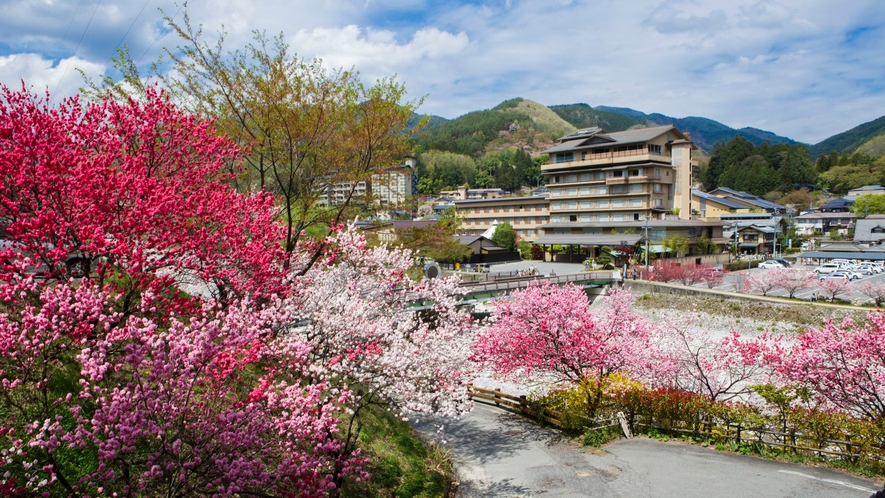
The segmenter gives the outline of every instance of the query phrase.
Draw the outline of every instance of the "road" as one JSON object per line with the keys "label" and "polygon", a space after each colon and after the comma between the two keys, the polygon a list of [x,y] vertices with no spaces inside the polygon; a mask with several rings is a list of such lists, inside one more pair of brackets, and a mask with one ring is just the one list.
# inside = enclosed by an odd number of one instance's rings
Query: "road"
{"label": "road", "polygon": [[[590,497],[613,498],[626,497],[671,498],[741,498],[753,496],[777,498],[866,498],[883,486],[875,482],[828,469],[803,466],[726,453],[699,446],[676,443],[665,443],[643,438],[616,441],[599,450],[582,447],[550,430],[539,427],[517,415],[477,402],[475,410],[460,420],[448,421],[442,436],[452,453],[460,479],[459,497]],[[426,421],[417,428],[434,435],[433,421]]]}

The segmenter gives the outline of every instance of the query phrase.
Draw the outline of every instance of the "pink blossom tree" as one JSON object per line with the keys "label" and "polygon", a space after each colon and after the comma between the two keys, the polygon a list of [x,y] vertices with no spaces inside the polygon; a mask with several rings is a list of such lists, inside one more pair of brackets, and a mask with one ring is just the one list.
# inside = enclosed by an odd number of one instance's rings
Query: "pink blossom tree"
{"label": "pink blossom tree", "polygon": [[817,286],[822,295],[826,296],[830,301],[834,301],[838,295],[842,295],[850,291],[851,285],[849,279],[837,278],[824,278],[818,282]]}
{"label": "pink blossom tree", "polygon": [[651,372],[655,365],[653,348],[649,347],[649,339],[655,332],[650,326],[631,311],[632,297],[629,292],[615,291],[606,298],[608,307],[605,312],[597,314],[590,312],[588,299],[582,288],[569,285],[559,287],[548,284],[540,284],[512,293],[510,298],[496,301],[491,324],[478,335],[474,348],[474,358],[502,375],[529,376],[537,373],[549,375],[554,382],[566,385],[590,380],[597,388],[590,390],[588,405],[592,413],[598,407],[606,377],[617,372],[643,379],[652,379]]}
{"label": "pink blossom tree", "polygon": [[735,330],[720,339],[713,338],[708,331],[693,322],[678,324],[672,324],[668,334],[667,348],[673,368],[670,372],[670,381],[673,387],[689,392],[703,395],[712,401],[725,401],[751,393],[750,385],[767,381],[770,374],[768,360],[779,351],[779,340],[770,338],[765,335],[753,338],[743,337]]}
{"label": "pink blossom tree", "polygon": [[[0,465],[27,493],[59,491],[67,495],[232,495],[264,493],[312,496],[334,489],[338,471],[358,476],[358,458],[341,459],[341,441],[335,438],[341,412],[351,394],[343,389],[332,395],[324,382],[303,383],[301,369],[306,369],[310,346],[293,338],[275,339],[272,332],[286,316],[278,310],[259,311],[248,301],[220,311],[210,303],[187,323],[172,319],[169,327],[158,326],[155,320],[108,311],[111,297],[86,281],[75,288],[65,284],[42,287],[38,300],[13,315],[0,315],[0,363],[4,376],[0,392],[9,413],[0,430],[8,444]],[[155,299],[147,292],[141,305],[151,307]]]}
{"label": "pink blossom tree", "polygon": [[870,312],[867,323],[862,324],[847,320],[840,324],[827,320],[822,328],[809,328],[799,336],[794,346],[786,350],[781,358],[778,371],[783,382],[797,384],[808,388],[822,405],[861,417],[867,417],[880,421],[885,420],[885,333],[885,314]]}
{"label": "pink blossom tree", "polygon": [[753,274],[744,281],[743,290],[745,292],[756,294],[761,294],[766,297],[770,292],[780,286],[780,282],[778,274],[775,270],[765,270]]}
{"label": "pink blossom tree", "polygon": [[813,289],[816,285],[816,278],[813,272],[804,269],[793,267],[788,268],[783,268],[767,270],[771,275],[772,278],[777,280],[778,286],[784,289],[788,293],[790,298],[793,298],[797,292],[804,290]]}
{"label": "pink blossom tree", "polygon": [[885,284],[868,280],[864,280],[863,282],[860,282],[855,285],[859,292],[873,301],[877,307],[881,307],[882,304],[885,303]]}

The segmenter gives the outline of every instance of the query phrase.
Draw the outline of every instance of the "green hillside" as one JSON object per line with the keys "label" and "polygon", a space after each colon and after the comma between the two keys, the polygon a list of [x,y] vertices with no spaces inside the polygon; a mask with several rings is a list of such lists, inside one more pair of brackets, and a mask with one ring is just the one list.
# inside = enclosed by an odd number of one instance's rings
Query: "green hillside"
{"label": "green hillside", "polygon": [[561,119],[558,115],[538,103],[518,98],[503,102],[492,109],[471,112],[457,118],[428,127],[414,138],[414,142],[419,151],[438,150],[480,158],[489,150],[499,150],[511,147],[528,148],[534,152],[542,150],[553,144],[556,139],[575,130],[574,126]]}
{"label": "green hillside", "polygon": [[584,103],[578,104],[558,105],[550,106],[549,109],[556,113],[559,117],[578,128],[600,127],[608,132],[624,131],[641,123],[636,120],[626,116],[611,112],[597,110]]}
{"label": "green hillside", "polygon": [[[835,151],[844,154],[850,154],[857,151],[868,142],[885,133],[885,115],[875,120],[860,125],[856,127],[828,138],[810,147],[813,158]],[[875,147],[874,144],[869,147]]]}
{"label": "green hillside", "polygon": [[856,152],[873,157],[877,157],[885,155],[885,132],[869,140],[857,148]]}

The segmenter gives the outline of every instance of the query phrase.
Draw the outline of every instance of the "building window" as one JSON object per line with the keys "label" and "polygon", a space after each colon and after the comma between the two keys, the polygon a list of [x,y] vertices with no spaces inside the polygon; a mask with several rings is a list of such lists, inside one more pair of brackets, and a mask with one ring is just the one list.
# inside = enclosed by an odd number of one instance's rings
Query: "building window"
{"label": "building window", "polygon": [[663,202],[662,199],[658,198],[655,198],[654,201],[654,206],[658,208],[662,207],[663,206]]}
{"label": "building window", "polygon": [[629,185],[629,192],[641,192],[643,187],[641,184],[633,184]]}
{"label": "building window", "polygon": [[621,214],[618,214],[613,216],[613,221],[617,222],[621,222],[625,221],[625,215]]}
{"label": "building window", "polygon": [[609,206],[609,201],[607,200],[600,200],[602,201],[598,201],[598,207],[601,208],[608,208]]}
{"label": "building window", "polygon": [[662,155],[662,146],[658,144],[648,144],[648,150],[649,154],[654,155]]}
{"label": "building window", "polygon": [[640,207],[642,204],[642,200],[640,199],[631,199],[630,202],[630,206],[633,207]]}
{"label": "building window", "polygon": [[612,206],[616,208],[621,208],[626,206],[626,201],[622,199],[617,199],[619,200],[615,200],[612,202]]}
{"label": "building window", "polygon": [[663,190],[662,185],[663,184],[659,184],[655,183],[653,189],[654,193],[662,193]]}
{"label": "building window", "polygon": [[634,213],[634,221],[640,221],[640,213]]}
{"label": "building window", "polygon": [[572,222],[576,222],[577,220],[577,215],[570,215],[569,217],[569,221]]}
{"label": "building window", "polygon": [[603,172],[597,172],[596,175],[596,180],[604,180],[605,178],[605,173]]}

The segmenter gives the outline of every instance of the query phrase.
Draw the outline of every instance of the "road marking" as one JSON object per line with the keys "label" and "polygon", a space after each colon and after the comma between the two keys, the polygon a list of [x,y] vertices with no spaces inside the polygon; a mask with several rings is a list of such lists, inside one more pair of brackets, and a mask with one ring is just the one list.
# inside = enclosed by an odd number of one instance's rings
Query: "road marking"
{"label": "road marking", "polygon": [[870,493],[874,493],[878,490],[867,488],[842,481],[831,479],[825,479],[802,473],[794,471],[784,470],[780,470],[777,472],[782,473],[789,474],[807,478],[809,479],[835,484],[840,485],[861,491]]}

